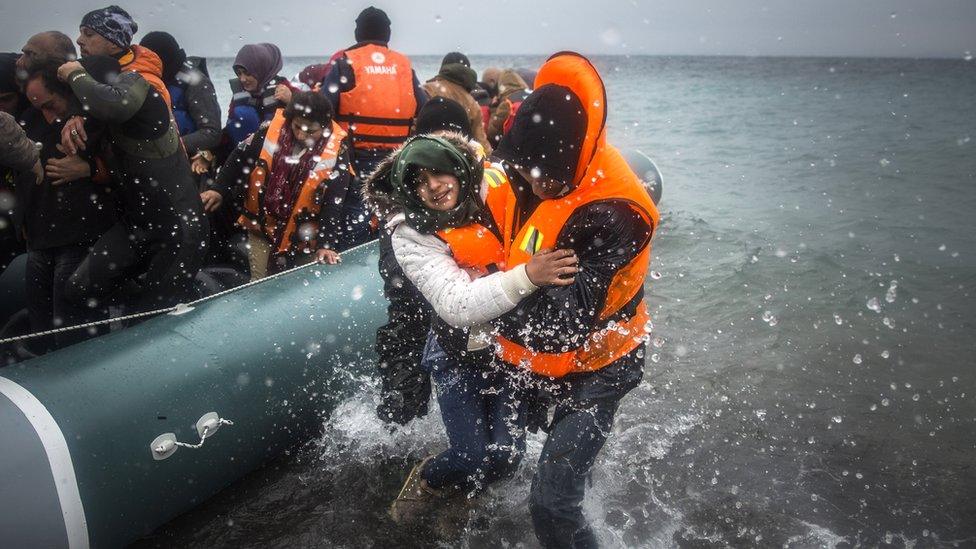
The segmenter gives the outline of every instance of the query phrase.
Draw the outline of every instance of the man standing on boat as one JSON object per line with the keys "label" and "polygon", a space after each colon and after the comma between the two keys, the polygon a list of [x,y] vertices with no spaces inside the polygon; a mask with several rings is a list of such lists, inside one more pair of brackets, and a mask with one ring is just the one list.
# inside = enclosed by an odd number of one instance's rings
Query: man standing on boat
{"label": "man standing on boat", "polygon": [[[406,140],[416,115],[427,98],[412,68],[411,62],[407,56],[388,47],[391,35],[390,20],[384,11],[371,6],[360,13],[356,20],[355,36],[357,43],[343,51],[335,60],[333,66],[324,79],[321,90],[332,103],[336,114],[335,120],[350,134],[353,144],[353,163],[356,173],[365,180],[378,163]],[[363,205],[360,186],[351,186],[346,201],[346,210],[343,247],[347,248],[375,238],[368,215]]]}

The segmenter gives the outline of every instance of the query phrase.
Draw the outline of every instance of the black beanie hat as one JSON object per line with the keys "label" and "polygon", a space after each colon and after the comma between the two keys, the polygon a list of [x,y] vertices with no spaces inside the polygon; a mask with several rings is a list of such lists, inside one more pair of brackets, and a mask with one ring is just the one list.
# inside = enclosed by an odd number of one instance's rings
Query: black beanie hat
{"label": "black beanie hat", "polygon": [[370,6],[362,11],[359,15],[356,20],[355,38],[357,42],[374,41],[388,43],[391,36],[391,22],[388,16],[383,10]]}
{"label": "black beanie hat", "polygon": [[103,8],[97,9],[87,13],[82,19],[80,26],[89,28],[120,48],[128,48],[131,44],[132,37],[138,30],[138,26],[127,12],[116,4]]}
{"label": "black beanie hat", "polygon": [[568,88],[554,84],[547,84],[532,92],[521,105],[515,117],[511,128],[502,139],[494,152],[498,158],[526,169],[538,169],[542,176],[554,179],[570,186],[575,186],[574,177],[582,145],[587,129],[587,117],[580,99]]}
{"label": "black beanie hat", "polygon": [[471,132],[470,121],[464,108],[458,102],[437,95],[426,102],[418,114],[415,125],[415,134],[427,134],[446,130],[458,132],[470,139]]}
{"label": "black beanie hat", "polygon": [[441,65],[442,67],[449,64],[458,63],[463,65],[469,69],[471,65],[469,58],[465,54],[458,52],[451,52],[446,54],[442,60]]}
{"label": "black beanie hat", "polygon": [[151,50],[159,56],[163,64],[163,80],[168,84],[175,83],[177,73],[182,70],[187,57],[184,50],[179,45],[175,38],[170,33],[159,31],[153,31],[145,35],[139,44]]}
{"label": "black beanie hat", "polygon": [[462,87],[465,91],[470,92],[477,86],[477,75],[474,70],[467,67],[460,63],[450,63],[442,66],[439,71],[438,76],[443,79],[454,83]]}
{"label": "black beanie hat", "polygon": [[86,56],[79,60],[79,62],[89,75],[98,82],[104,84],[113,84],[115,79],[121,71],[119,61],[113,57],[104,55],[98,55],[96,56]]}

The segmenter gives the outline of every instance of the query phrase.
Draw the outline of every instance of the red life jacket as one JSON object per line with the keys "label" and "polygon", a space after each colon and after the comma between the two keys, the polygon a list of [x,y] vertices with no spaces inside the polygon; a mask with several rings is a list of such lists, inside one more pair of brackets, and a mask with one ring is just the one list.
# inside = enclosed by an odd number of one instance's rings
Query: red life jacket
{"label": "red life jacket", "polygon": [[526,90],[521,90],[511,94],[504,100],[510,104],[509,114],[503,125],[503,134],[507,134],[514,122],[515,116],[524,100],[530,95],[530,92]]}
{"label": "red life jacket", "polygon": [[365,44],[345,51],[345,56],[354,71],[355,87],[339,94],[339,106],[335,119],[352,137],[354,147],[358,149],[396,148],[406,140],[413,122],[417,104],[414,94],[412,65],[406,56],[381,45]]}

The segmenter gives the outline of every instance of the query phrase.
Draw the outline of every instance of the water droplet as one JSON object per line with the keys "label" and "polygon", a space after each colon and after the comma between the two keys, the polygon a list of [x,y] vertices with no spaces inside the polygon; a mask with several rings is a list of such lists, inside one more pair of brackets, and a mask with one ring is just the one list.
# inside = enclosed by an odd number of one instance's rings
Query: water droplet
{"label": "water droplet", "polygon": [[649,273],[650,278],[654,280],[658,280],[662,278],[663,275],[659,271],[653,270]]}
{"label": "water droplet", "polygon": [[833,416],[832,419],[833,422],[838,424],[842,423],[843,420],[841,416]]}
{"label": "water droplet", "polygon": [[862,358],[861,354],[857,353],[859,354],[855,354],[852,360],[853,364],[860,365],[862,362]]}
{"label": "water droplet", "polygon": [[440,23],[443,21],[442,17],[439,15],[435,15],[434,21],[439,24]]}
{"label": "water droplet", "polygon": [[868,309],[876,313],[880,313],[881,309],[880,303],[877,297],[873,297],[868,300],[866,305]]}
{"label": "water droplet", "polygon": [[357,285],[352,288],[351,295],[352,300],[359,300],[364,296],[364,291],[363,286]]}
{"label": "water droplet", "polygon": [[833,318],[836,325],[841,325],[845,322],[843,320],[837,313],[833,314]]}

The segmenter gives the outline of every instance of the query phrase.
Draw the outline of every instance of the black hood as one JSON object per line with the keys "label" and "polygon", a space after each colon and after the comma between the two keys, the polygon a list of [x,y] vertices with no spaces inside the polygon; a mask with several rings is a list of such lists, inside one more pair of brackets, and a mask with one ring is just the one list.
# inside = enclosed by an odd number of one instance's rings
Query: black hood
{"label": "black hood", "polygon": [[183,69],[187,59],[185,52],[180,47],[175,38],[168,33],[160,31],[154,31],[145,35],[139,44],[151,50],[158,55],[163,64],[163,79],[166,84],[176,84],[176,76],[179,71]]}
{"label": "black hood", "polygon": [[587,127],[587,119],[581,101],[569,88],[549,83],[532,92],[521,105],[510,128],[494,151],[494,155],[507,162],[528,169],[538,169],[542,175],[570,185],[574,183],[574,177]]}

